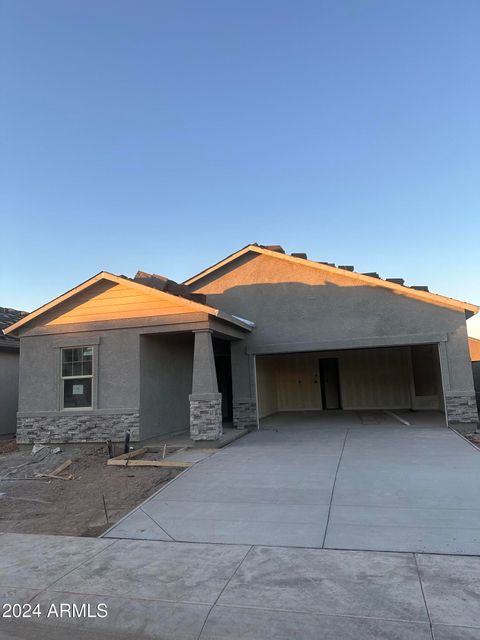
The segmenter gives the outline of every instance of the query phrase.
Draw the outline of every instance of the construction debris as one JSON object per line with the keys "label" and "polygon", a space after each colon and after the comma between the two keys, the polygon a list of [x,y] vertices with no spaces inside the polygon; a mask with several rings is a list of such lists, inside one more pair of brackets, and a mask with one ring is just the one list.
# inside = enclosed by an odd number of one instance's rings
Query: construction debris
{"label": "construction debris", "polygon": [[[175,454],[188,451],[198,453],[198,450],[187,446],[177,446],[164,444],[163,447],[144,447],[115,457],[107,460],[107,465],[111,466],[134,467],[159,467],[182,468],[189,468],[196,462],[187,460],[168,459],[169,455]],[[168,454],[166,450],[171,450]],[[210,449],[207,453],[211,453]]]}
{"label": "construction debris", "polygon": [[[107,465],[114,466],[124,466],[159,467],[171,467],[186,468],[192,466],[193,463],[181,461],[165,460],[167,445],[165,444],[162,450],[162,460],[152,459],[137,459],[146,454],[156,452],[156,448],[144,447],[119,456],[107,460]],[[177,451],[186,449],[184,448],[172,447]]]}
{"label": "construction debris", "polygon": [[47,445],[39,444],[34,444],[30,455],[39,457],[44,458],[51,454],[58,454],[63,450],[59,447],[54,448]]}
{"label": "construction debris", "polygon": [[45,477],[55,479],[67,480],[71,480],[75,477],[72,475],[66,476],[60,476],[60,472],[61,473],[72,464],[72,460],[68,459],[63,463],[51,472],[42,474],[43,473],[36,474],[36,477]]}
{"label": "construction debris", "polygon": [[68,459],[49,474],[55,476],[60,474],[61,473],[72,464],[72,460]]}
{"label": "construction debris", "polygon": [[[135,450],[122,454],[113,458],[110,459],[114,460],[129,460],[131,459],[145,454],[148,450],[146,447]],[[110,461],[107,463],[110,464]]]}
{"label": "construction debris", "polygon": [[186,468],[190,467],[195,463],[182,461],[156,460],[139,460],[137,459],[133,460],[129,459],[125,460],[109,459],[107,464],[113,466],[127,466],[156,467],[161,467]]}
{"label": "construction debris", "polygon": [[[107,507],[110,526],[146,499],[183,470],[179,468],[132,468],[118,467],[114,470],[106,465],[106,445],[93,446],[87,444],[62,445],[63,453],[40,459],[41,455],[31,456],[31,448],[22,448],[0,456],[0,493],[5,493],[0,498],[1,532],[20,532],[25,533],[99,536],[107,527],[103,495]],[[73,462],[59,471],[60,463],[67,462],[67,458]],[[71,481],[64,481],[70,474],[75,478]]]}

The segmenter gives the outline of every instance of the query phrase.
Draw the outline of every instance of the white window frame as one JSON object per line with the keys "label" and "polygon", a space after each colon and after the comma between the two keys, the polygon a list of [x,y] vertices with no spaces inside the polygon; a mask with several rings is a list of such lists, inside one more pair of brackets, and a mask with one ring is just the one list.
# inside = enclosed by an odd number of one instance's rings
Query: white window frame
{"label": "white window frame", "polygon": [[[95,363],[96,355],[96,350],[92,345],[86,344],[81,345],[60,347],[60,406],[62,411],[71,411],[75,412],[82,411],[90,411],[94,409],[95,399],[95,390],[94,386],[95,382],[96,361]],[[71,350],[74,349],[92,349],[92,373],[88,375],[81,375],[63,376],[63,352],[67,350]],[[64,407],[65,391],[64,387],[65,380],[71,380],[74,379],[91,379],[91,402],[90,406],[76,407]]]}

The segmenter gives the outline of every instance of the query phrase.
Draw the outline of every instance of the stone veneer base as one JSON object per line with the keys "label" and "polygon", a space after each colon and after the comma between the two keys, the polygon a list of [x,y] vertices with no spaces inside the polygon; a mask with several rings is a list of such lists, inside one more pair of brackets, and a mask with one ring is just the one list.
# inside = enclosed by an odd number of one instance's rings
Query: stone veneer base
{"label": "stone veneer base", "polygon": [[124,441],[125,432],[130,431],[130,441],[140,441],[139,413],[85,414],[74,414],[70,413],[66,415],[25,417],[17,417],[17,444],[47,443],[104,442],[109,439],[116,442]]}
{"label": "stone veneer base", "polygon": [[222,418],[222,403],[221,394],[210,394],[204,398],[200,395],[190,395],[190,436],[192,440],[217,440],[223,435]]}
{"label": "stone veneer base", "polygon": [[445,399],[448,423],[455,428],[455,423],[464,424],[469,423],[474,425],[478,423],[479,419],[477,407],[476,395],[473,393],[471,394],[464,394],[452,395],[446,394]]}
{"label": "stone veneer base", "polygon": [[257,427],[257,415],[256,404],[253,400],[238,400],[233,402],[233,421],[234,427],[241,429]]}

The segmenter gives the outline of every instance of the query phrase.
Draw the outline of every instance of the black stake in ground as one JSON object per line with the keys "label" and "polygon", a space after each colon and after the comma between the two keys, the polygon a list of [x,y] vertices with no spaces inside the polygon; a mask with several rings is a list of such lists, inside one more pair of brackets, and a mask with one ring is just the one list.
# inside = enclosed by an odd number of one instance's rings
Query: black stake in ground
{"label": "black stake in ground", "polygon": [[109,526],[109,522],[108,513],[106,505],[105,497],[104,494],[102,494],[103,504],[106,518],[107,526]]}
{"label": "black stake in ground", "polygon": [[125,454],[129,453],[130,447],[129,445],[130,441],[130,432],[126,431],[128,432],[125,432],[124,448],[124,452]]}

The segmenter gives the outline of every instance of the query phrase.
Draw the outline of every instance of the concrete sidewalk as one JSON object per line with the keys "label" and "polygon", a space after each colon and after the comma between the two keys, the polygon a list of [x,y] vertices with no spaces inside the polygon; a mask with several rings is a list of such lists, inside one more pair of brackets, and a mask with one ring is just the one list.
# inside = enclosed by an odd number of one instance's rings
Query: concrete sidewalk
{"label": "concrete sidewalk", "polygon": [[[207,640],[354,640],[480,640],[480,558],[472,557],[260,547],[256,546],[115,540],[15,534],[0,535],[0,589],[2,602],[41,604],[42,617],[19,621],[0,620],[1,640],[68,639]],[[107,618],[66,619],[46,618],[46,612],[52,603],[90,604],[93,612],[98,603],[107,603]]]}
{"label": "concrete sidewalk", "polygon": [[362,550],[480,555],[480,452],[452,430],[423,423],[406,428],[387,415],[384,424],[369,426],[362,425],[357,414],[341,413],[320,416],[313,413],[279,415],[269,419],[270,429],[257,431],[204,459],[181,475],[107,532],[106,537],[117,538]]}

